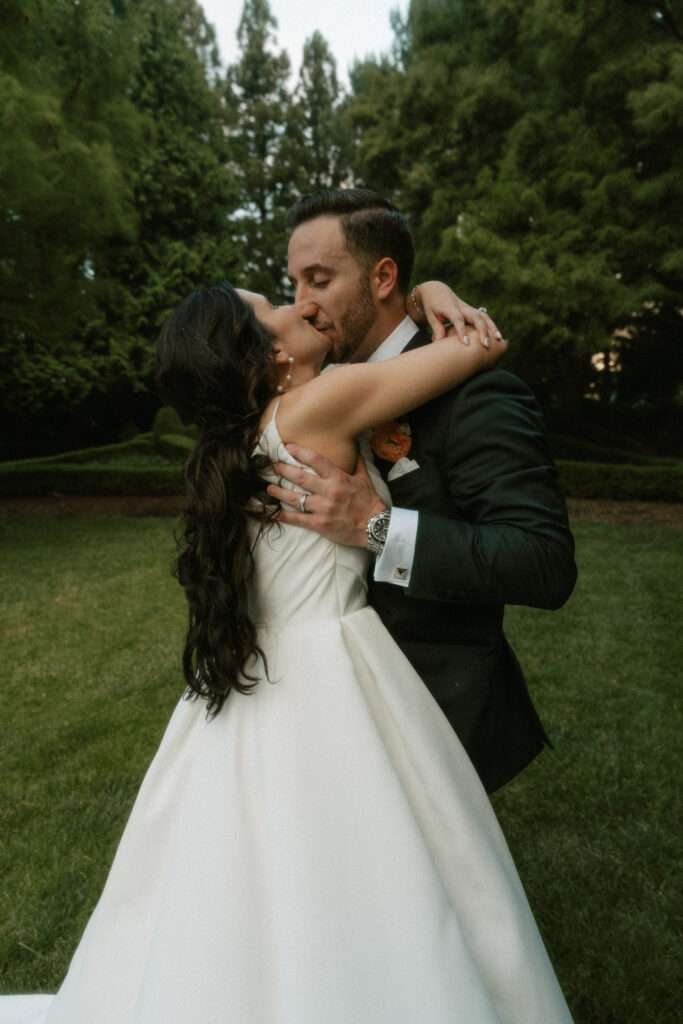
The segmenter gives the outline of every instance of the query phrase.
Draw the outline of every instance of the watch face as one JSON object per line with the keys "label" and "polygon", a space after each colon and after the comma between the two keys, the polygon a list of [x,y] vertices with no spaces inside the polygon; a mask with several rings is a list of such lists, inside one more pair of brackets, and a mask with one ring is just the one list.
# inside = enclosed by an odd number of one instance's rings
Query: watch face
{"label": "watch face", "polygon": [[387,537],[389,524],[389,517],[381,514],[372,524],[371,528],[372,536],[377,540],[383,543],[385,542]]}

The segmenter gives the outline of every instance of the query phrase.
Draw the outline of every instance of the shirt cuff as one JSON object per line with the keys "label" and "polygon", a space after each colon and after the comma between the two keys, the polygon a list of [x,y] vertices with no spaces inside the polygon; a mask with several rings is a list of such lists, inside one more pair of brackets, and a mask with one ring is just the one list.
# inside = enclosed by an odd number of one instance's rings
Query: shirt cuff
{"label": "shirt cuff", "polygon": [[418,511],[393,507],[391,511],[391,517],[386,541],[382,552],[376,559],[374,569],[374,579],[378,582],[386,582],[407,588],[409,586],[415,550],[419,515]]}

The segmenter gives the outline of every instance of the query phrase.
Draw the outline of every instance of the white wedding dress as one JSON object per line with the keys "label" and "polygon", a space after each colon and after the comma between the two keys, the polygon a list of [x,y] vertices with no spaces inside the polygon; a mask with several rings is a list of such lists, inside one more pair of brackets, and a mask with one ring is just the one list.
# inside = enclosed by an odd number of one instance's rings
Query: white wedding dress
{"label": "white wedding dress", "polygon": [[[271,528],[257,543],[252,609],[270,672],[249,696],[233,692],[218,716],[207,721],[204,702],[181,700],[143,783],[105,887],[58,994],[0,997],[1,1024],[426,1024],[572,1024],[496,817],[467,757],[441,711],[365,600],[366,553],[337,545],[303,529]],[[259,445],[270,458],[291,461],[271,421]]]}

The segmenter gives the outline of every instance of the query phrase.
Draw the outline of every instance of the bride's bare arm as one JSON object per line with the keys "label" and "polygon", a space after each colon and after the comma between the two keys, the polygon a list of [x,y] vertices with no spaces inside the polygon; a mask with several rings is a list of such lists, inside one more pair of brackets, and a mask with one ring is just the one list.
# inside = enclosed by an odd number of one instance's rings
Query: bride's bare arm
{"label": "bride's bare arm", "polygon": [[[379,363],[339,367],[282,398],[278,418],[281,432],[291,454],[315,473],[281,462],[274,466],[276,473],[309,492],[304,513],[298,510],[299,494],[274,483],[268,487],[269,493],[282,503],[281,519],[284,523],[305,527],[346,545],[365,546],[367,542],[366,523],[370,517],[385,507],[375,490],[352,440],[365,429],[416,407],[429,399],[418,389],[421,378],[419,358],[437,352],[437,361],[445,357],[453,383],[439,382],[429,396],[443,392],[486,366],[492,366],[506,349],[504,341],[485,348],[478,337],[471,337],[469,346],[459,343],[451,327],[449,338]],[[389,365],[389,376],[394,384],[391,394],[360,401],[360,384],[374,392],[382,387],[382,378],[375,372]],[[345,407],[350,410],[340,438],[340,423],[331,421]],[[334,406],[321,385],[331,386],[334,378],[335,387]],[[304,414],[301,421],[288,423],[288,413],[300,411]]]}
{"label": "bride's bare arm", "polygon": [[353,440],[368,428],[408,412],[463,382],[474,374],[494,366],[507,347],[503,341],[485,347],[473,333],[470,345],[461,345],[452,332],[448,337],[383,361],[341,366],[296,389],[281,405],[280,422],[286,429],[286,439],[310,445],[313,439],[329,436],[345,440]]}

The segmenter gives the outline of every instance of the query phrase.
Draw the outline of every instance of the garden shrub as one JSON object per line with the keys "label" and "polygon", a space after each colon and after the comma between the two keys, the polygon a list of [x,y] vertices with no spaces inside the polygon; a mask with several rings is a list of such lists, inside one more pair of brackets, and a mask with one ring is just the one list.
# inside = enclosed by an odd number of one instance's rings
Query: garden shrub
{"label": "garden shrub", "polygon": [[0,463],[0,496],[43,496],[53,493],[80,495],[162,495],[182,493],[182,463],[193,441],[183,436],[172,438],[165,457],[153,450],[151,434],[141,435],[129,442],[91,448],[54,456]]}
{"label": "garden shrub", "polygon": [[563,435],[551,434],[550,437],[553,454],[556,459],[580,462],[602,463],[614,465],[628,464],[633,465],[645,465],[675,463],[675,459],[640,454],[626,448],[618,448],[613,446],[601,445],[578,438]]}
{"label": "garden shrub", "polygon": [[683,465],[679,463],[674,465],[613,465],[557,460],[560,483],[565,494],[572,497],[600,499],[683,502]]}
{"label": "garden shrub", "polygon": [[182,467],[113,469],[106,467],[91,467],[71,464],[63,465],[4,468],[0,471],[0,497],[17,496],[42,497],[53,493],[75,495],[114,495],[121,496],[144,495],[173,495],[183,493]]}
{"label": "garden shrub", "polygon": [[67,464],[82,464],[97,461],[102,463],[112,459],[119,459],[129,454],[133,455],[151,451],[151,434],[141,434],[129,441],[94,447],[46,456],[0,463],[0,471],[14,467],[31,467]]}
{"label": "garden shrub", "polygon": [[159,437],[156,447],[157,452],[165,457],[176,461],[180,460],[184,461],[187,455],[194,447],[195,443],[193,439],[185,435],[179,434],[168,434]]}
{"label": "garden shrub", "polygon": [[196,438],[196,428],[193,426],[184,426],[175,410],[169,406],[164,406],[159,409],[154,418],[152,430],[153,443],[156,450],[159,450],[158,446],[162,437],[169,436],[183,436],[191,438]]}
{"label": "garden shrub", "polygon": [[[187,432],[160,434],[155,447],[150,434],[140,435],[132,441],[41,458],[0,463],[0,496],[45,496],[53,492],[78,495],[158,495],[179,494],[183,491],[182,465],[194,442]],[[643,465],[574,461],[559,458],[557,462],[561,485],[566,495],[581,498],[683,502],[683,462],[672,460],[652,460]],[[158,415],[160,425],[165,420]]]}

